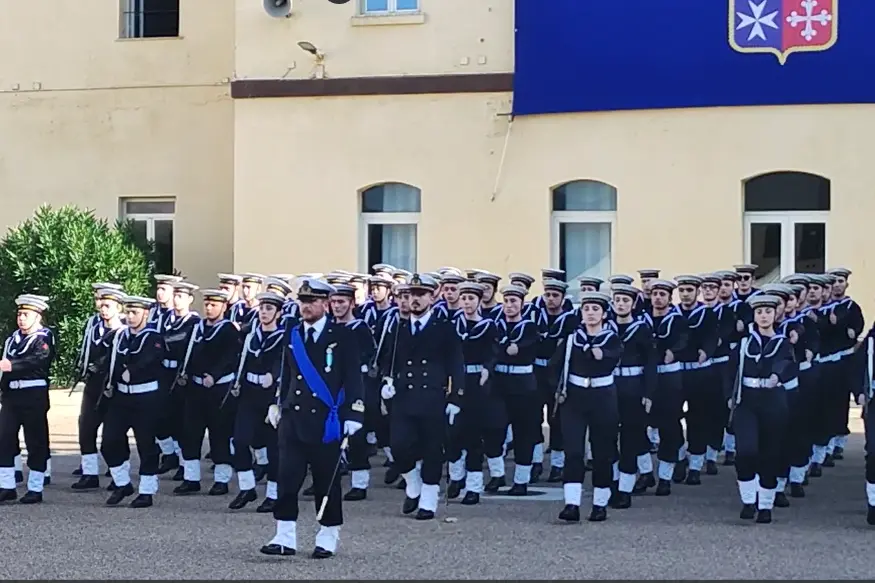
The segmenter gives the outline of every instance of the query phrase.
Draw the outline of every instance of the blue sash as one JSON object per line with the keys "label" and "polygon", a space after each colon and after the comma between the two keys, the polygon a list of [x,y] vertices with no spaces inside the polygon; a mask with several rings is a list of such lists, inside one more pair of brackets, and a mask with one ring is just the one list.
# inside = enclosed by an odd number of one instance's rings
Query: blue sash
{"label": "blue sash", "polygon": [[326,383],[312,362],[307,352],[302,335],[298,332],[302,326],[298,325],[292,330],[291,349],[297,363],[299,371],[303,379],[311,390],[316,394],[317,398],[325,404],[329,411],[325,422],[323,438],[323,444],[341,440],[341,426],[339,416],[339,408],[345,401],[345,391],[341,387],[336,403]]}

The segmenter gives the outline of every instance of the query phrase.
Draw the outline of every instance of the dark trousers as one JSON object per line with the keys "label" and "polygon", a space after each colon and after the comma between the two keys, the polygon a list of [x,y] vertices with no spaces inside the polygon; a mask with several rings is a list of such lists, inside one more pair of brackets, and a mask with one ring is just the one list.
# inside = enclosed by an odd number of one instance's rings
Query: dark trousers
{"label": "dark trousers", "polygon": [[751,481],[758,475],[761,488],[774,489],[777,485],[777,478],[781,472],[782,461],[781,456],[788,420],[788,411],[785,390],[779,387],[774,389],[742,389],[742,401],[736,408],[733,421],[735,429],[737,450],[736,459],[736,470],[739,481]]}
{"label": "dark trousers", "polygon": [[[620,377],[615,380],[618,386],[619,440],[619,451],[618,464],[620,472],[633,475],[637,473],[637,457],[649,451],[650,443],[647,437],[647,415],[642,402],[642,391],[636,390],[641,388],[641,379]],[[623,389],[621,384],[632,384],[627,391]]]}
{"label": "dark trousers", "polygon": [[106,387],[102,377],[89,377],[86,382],[81,401],[78,422],[78,434],[80,453],[86,455],[98,453],[97,443],[98,429],[104,422],[109,405],[109,399],[102,398],[103,391]]}
{"label": "dark trousers", "polygon": [[120,466],[131,458],[128,435],[129,429],[133,432],[140,461],[139,476],[154,476],[157,472],[159,460],[159,449],[154,437],[159,420],[162,398],[159,391],[136,394],[120,393],[117,389],[111,399],[103,399],[109,402],[102,439],[101,452],[108,466],[112,468]]}
{"label": "dark trousers", "polygon": [[309,466],[311,471],[315,507],[318,513],[323,497],[328,496],[328,501],[320,524],[327,527],[343,525],[341,482],[339,478],[332,480],[340,455],[340,443],[304,443],[298,438],[290,415],[281,418],[278,430],[278,496],[273,514],[275,519],[281,521],[297,521],[299,512],[298,494],[302,486]]}
{"label": "dark trousers", "polygon": [[184,433],[186,414],[185,397],[188,387],[181,387],[177,386],[171,391],[176,374],[176,369],[164,369],[161,382],[162,393],[164,397],[157,428],[157,438],[161,440],[169,438],[174,440],[181,445],[184,440]]}
{"label": "dark trousers", "polygon": [[566,401],[560,405],[559,413],[562,418],[565,440],[566,461],[563,476],[563,483],[583,483],[585,475],[585,443],[588,428],[592,457],[592,465],[593,469],[592,484],[594,488],[611,488],[613,476],[612,468],[616,447],[620,417],[618,406],[618,396],[615,386],[602,388],[590,388],[568,387]]}
{"label": "dark trousers", "polygon": [[[486,395],[489,385],[484,388],[479,387],[479,375],[466,375],[466,385],[465,394],[460,405],[461,411],[456,417],[453,425],[449,427],[446,451],[446,457],[448,461],[453,462],[461,458],[463,450],[466,451],[465,468],[467,472],[478,472],[482,470],[484,451],[484,441],[489,432],[484,422],[487,403]],[[494,430],[493,435],[493,444],[492,457],[499,457],[502,453],[499,445],[497,449],[494,443],[500,430]]]}
{"label": "dark trousers", "polygon": [[842,398],[846,402],[843,407],[849,407],[849,394],[846,362],[841,361],[823,362],[818,365],[818,385],[814,406],[817,413],[813,430],[813,441],[816,446],[827,446],[831,438],[838,434],[847,425],[847,410],[844,414],[844,420],[841,419],[843,409]]}
{"label": "dark trousers", "polygon": [[875,405],[870,403],[864,412],[865,448],[866,481],[870,484],[875,484]]}
{"label": "dark trousers", "polygon": [[221,404],[228,389],[228,384],[218,385],[208,388],[191,383],[186,386],[185,409],[185,435],[181,447],[184,460],[200,460],[205,431],[209,431],[209,444],[212,461],[216,464],[231,464],[230,441],[233,432],[236,404],[236,399],[229,396],[224,405]]}
{"label": "dark trousers", "polygon": [[807,430],[807,417],[800,388],[795,390],[786,391],[787,411],[788,415],[781,456],[781,470],[777,476],[784,478],[789,477],[791,467],[804,467],[808,462],[811,451],[811,445]]}
{"label": "dark trousers", "polygon": [[28,452],[27,465],[32,471],[45,472],[49,453],[48,428],[47,413],[49,409],[48,389],[36,389],[15,389],[4,392],[0,409],[0,467],[14,467],[14,457],[20,454],[19,431],[23,429],[25,444]]}
{"label": "dark trousers", "polygon": [[[735,388],[736,378],[738,376],[739,358],[739,347],[731,351],[729,361],[725,369],[722,381],[724,389],[723,398],[725,404],[732,396]],[[730,420],[730,409],[727,407],[723,409],[725,432],[729,435],[734,435],[734,430],[731,425]]]}
{"label": "dark trousers", "polygon": [[[233,436],[234,452],[232,457],[234,469],[238,472],[253,470],[252,454],[249,448],[258,449],[266,446],[268,453],[268,465],[267,480],[276,481],[277,470],[276,455],[277,443],[276,430],[265,421],[269,407],[274,401],[274,393],[259,386],[244,382],[241,390],[234,422]],[[225,408],[230,405],[226,401]]]}
{"label": "dark trousers", "polygon": [[406,413],[403,408],[396,407],[392,412],[390,419],[391,450],[395,460],[394,467],[402,474],[412,471],[417,461],[422,460],[421,473],[423,484],[434,485],[439,484],[443,471],[444,447],[447,431],[447,420],[443,409],[434,411],[427,415],[414,416]]}
{"label": "dark trousers", "polygon": [[[541,427],[543,404],[540,394],[536,391],[515,393],[506,393],[502,394],[508,424],[513,429],[514,463],[519,466],[531,466],[534,447],[542,436]],[[506,435],[506,425],[503,430],[489,433],[485,448],[488,455],[503,446]]]}
{"label": "dark trousers", "polygon": [[[547,421],[549,428],[549,449],[552,451],[564,451],[561,429],[561,419],[558,413],[553,416],[553,411],[555,403],[555,392],[551,386],[547,369],[547,367],[535,365],[534,370],[539,394],[541,398],[541,405],[539,409],[542,418],[545,406],[547,410]],[[536,437],[536,444],[544,443],[543,432],[539,431]]]}
{"label": "dark trousers", "polygon": [[657,391],[653,400],[652,411],[660,437],[660,442],[657,456],[658,460],[673,464],[678,461],[678,453],[685,440],[681,423],[684,398],[682,372],[661,373],[657,377]]}
{"label": "dark trousers", "polygon": [[686,435],[688,446],[688,454],[693,455],[704,455],[708,444],[710,419],[709,418],[709,406],[713,400],[714,382],[714,375],[710,367],[687,370],[683,371],[683,387],[684,397],[687,404],[686,423]]}

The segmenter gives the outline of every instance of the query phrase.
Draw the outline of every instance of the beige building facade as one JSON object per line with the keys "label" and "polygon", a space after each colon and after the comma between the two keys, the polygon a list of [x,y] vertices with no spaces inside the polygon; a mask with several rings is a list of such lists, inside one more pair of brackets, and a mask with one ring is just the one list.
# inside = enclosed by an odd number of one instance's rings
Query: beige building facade
{"label": "beige building facade", "polygon": [[[724,268],[740,261],[759,263],[761,279],[842,264],[854,270],[852,292],[866,307],[875,287],[866,246],[870,217],[875,215],[875,166],[866,163],[875,129],[875,106],[838,105],[660,110],[512,117],[513,3],[505,0],[353,0],[342,5],[323,0],[292,0],[288,17],[269,16],[259,0],[56,0],[53,10],[11,2],[0,29],[0,67],[0,179],[8,226],[28,216],[40,202],[88,205],[107,217],[129,216],[142,221],[144,232],[168,247],[173,267],[207,286],[219,271],[302,272],[335,269],[362,270],[379,261],[425,271],[449,264],[501,272],[563,267],[571,278],[659,267],[666,276]],[[168,16],[178,4],[178,31]]]}

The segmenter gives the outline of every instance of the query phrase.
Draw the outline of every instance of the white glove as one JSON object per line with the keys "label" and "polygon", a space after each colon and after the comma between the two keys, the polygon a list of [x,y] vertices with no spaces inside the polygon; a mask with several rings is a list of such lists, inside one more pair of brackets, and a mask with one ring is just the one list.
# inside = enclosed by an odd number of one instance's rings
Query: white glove
{"label": "white glove", "polygon": [[122,372],[121,376],[121,380],[125,383],[129,383],[130,381],[130,373],[127,369]]}
{"label": "white glove", "polygon": [[651,411],[652,405],[652,400],[646,397],[642,399],[642,403],[644,407],[645,411],[648,415]]}
{"label": "white glove", "polygon": [[363,424],[352,420],[348,420],[344,422],[344,434],[348,436],[353,436],[357,432],[363,428]]}
{"label": "white glove", "polygon": [[861,406],[865,406],[867,398],[865,393],[861,393],[857,398],[856,401],[857,405]]}
{"label": "white glove", "polygon": [[269,372],[264,374],[261,382],[261,386],[264,388],[270,388],[273,383],[273,379],[272,374]]}
{"label": "white glove", "polygon": [[445,414],[447,415],[449,424],[453,426],[454,422],[455,416],[461,412],[460,407],[451,403],[446,404]]}
{"label": "white glove", "polygon": [[396,392],[393,384],[387,383],[382,386],[381,392],[381,396],[383,400],[389,400],[395,396]]}
{"label": "white glove", "polygon": [[275,404],[269,406],[267,414],[265,421],[271,425],[276,429],[278,425],[281,418],[281,410],[279,406]]}

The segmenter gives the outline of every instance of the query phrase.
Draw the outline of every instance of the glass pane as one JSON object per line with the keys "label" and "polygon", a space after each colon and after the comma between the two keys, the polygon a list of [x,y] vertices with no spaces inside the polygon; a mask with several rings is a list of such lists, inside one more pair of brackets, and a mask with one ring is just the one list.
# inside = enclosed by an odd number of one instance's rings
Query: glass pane
{"label": "glass pane", "polygon": [[559,223],[559,269],[564,270],[569,283],[573,283],[581,276],[594,276],[605,279],[611,274],[611,225],[607,223]]}
{"label": "glass pane", "polygon": [[152,201],[126,201],[124,206],[125,210],[125,214],[174,214],[175,210],[175,201],[170,201],[154,200]]}
{"label": "glass pane", "polygon": [[173,220],[154,220],[155,268],[157,273],[166,274],[173,273],[174,264],[173,257]]}
{"label": "glass pane", "polygon": [[755,275],[755,285],[759,285],[778,281],[781,277],[781,262],[782,228],[780,223],[751,223],[750,228],[750,239],[749,243],[750,255],[750,262],[759,266]]}
{"label": "glass pane", "polygon": [[390,225],[376,224],[368,224],[368,251],[367,262],[369,266],[379,263],[387,263],[399,268],[416,272],[417,226],[413,224],[394,224]]}
{"label": "glass pane", "polygon": [[396,0],[396,9],[400,11],[413,11],[418,9],[419,0]]}
{"label": "glass pane", "polygon": [[139,245],[147,242],[147,232],[148,226],[147,221],[141,220],[131,220],[132,226],[132,231]]}
{"label": "glass pane", "polygon": [[410,185],[398,183],[387,183],[369,188],[362,193],[362,212],[420,212],[421,202],[421,195],[420,190]]}
{"label": "glass pane", "polygon": [[388,0],[364,0],[364,12],[384,12],[388,10]]}
{"label": "glass pane", "polygon": [[553,192],[553,211],[615,211],[617,203],[617,190],[611,185],[597,181],[584,180],[571,182],[556,188]]}
{"label": "glass pane", "polygon": [[744,207],[745,212],[764,211],[830,211],[831,195],[831,185],[829,180],[821,176],[799,172],[775,172],[753,178],[746,182],[744,188]]}
{"label": "glass pane", "polygon": [[795,223],[794,228],[795,241],[794,260],[794,271],[798,273],[824,273],[826,268],[825,252],[826,244],[826,225],[822,223]]}

